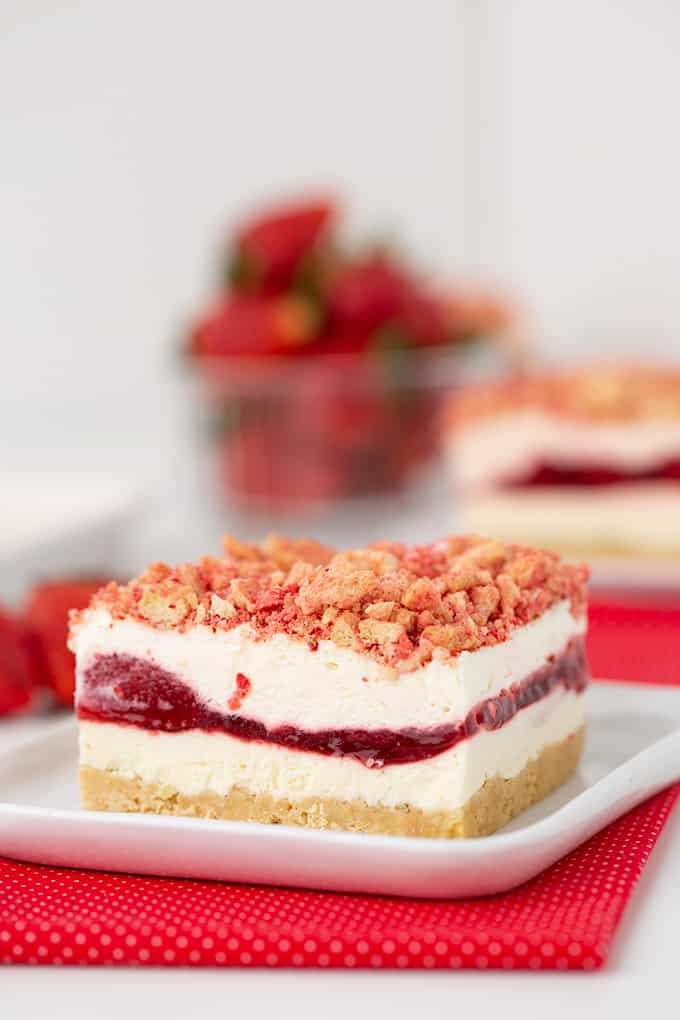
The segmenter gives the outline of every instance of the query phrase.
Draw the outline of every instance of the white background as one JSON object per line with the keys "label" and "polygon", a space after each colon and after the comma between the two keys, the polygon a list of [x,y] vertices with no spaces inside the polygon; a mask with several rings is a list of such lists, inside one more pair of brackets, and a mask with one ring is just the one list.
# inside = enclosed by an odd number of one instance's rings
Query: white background
{"label": "white background", "polygon": [[650,350],[680,357],[680,304],[677,286],[680,272],[680,131],[678,127],[680,4],[671,0],[488,0],[476,4],[474,37],[479,40],[478,123],[481,140],[477,194],[479,259],[517,287],[535,312],[537,333],[546,354],[645,354]]}
{"label": "white background", "polygon": [[5,0],[0,6],[0,116],[2,137],[0,342],[2,346],[0,434],[11,439],[6,456],[65,459],[96,464],[103,449],[110,464],[158,470],[156,451],[185,426],[175,404],[189,398],[178,389],[180,336],[215,282],[219,250],[230,224],[256,203],[311,188],[330,188],[343,198],[354,229],[361,235],[392,230],[430,266],[456,267],[462,260],[463,172],[459,151],[463,93],[460,27],[455,1],[353,0],[335,2],[256,0],[96,0],[92,3],[55,4],[50,0]]}
{"label": "white background", "polygon": [[54,4],[51,0],[4,0],[0,5],[0,120],[2,165],[0,253],[0,429],[3,463],[105,463],[162,476],[191,419],[176,351],[184,326],[214,285],[219,246],[237,215],[274,195],[330,186],[344,198],[351,230],[360,236],[392,231],[424,265],[451,277],[477,270],[515,288],[534,315],[538,343],[546,354],[677,349],[680,318],[677,283],[680,266],[680,134],[678,127],[680,6],[670,0],[329,0],[196,0],[100,0]]}

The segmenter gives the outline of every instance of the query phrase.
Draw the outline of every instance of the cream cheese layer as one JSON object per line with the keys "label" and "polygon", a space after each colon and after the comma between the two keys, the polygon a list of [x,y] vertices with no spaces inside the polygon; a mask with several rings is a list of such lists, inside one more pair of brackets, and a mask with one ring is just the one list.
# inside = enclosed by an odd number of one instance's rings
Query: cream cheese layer
{"label": "cream cheese layer", "polygon": [[86,614],[72,642],[77,655],[77,701],[83,690],[88,669],[100,656],[124,655],[150,662],[180,679],[208,709],[225,713],[231,698],[238,693],[238,675],[247,677],[247,689],[239,703],[238,712],[271,728],[286,725],[309,730],[430,728],[461,721],[479,702],[492,697],[535,672],[585,630],[585,617],[575,619],[566,600],[551,607],[540,617],[513,632],[505,642],[470,652],[464,651],[454,659],[434,660],[419,668],[402,674],[361,653],[322,640],[314,651],[304,642],[280,633],[263,641],[245,624],[224,632],[199,625],[184,632],[158,629],[133,620],[114,620],[101,609]]}

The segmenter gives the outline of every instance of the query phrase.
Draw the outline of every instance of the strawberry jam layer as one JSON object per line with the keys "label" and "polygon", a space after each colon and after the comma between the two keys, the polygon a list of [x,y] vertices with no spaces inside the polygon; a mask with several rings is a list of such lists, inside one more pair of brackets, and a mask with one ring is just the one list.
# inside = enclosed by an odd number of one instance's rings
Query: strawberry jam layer
{"label": "strawberry jam layer", "polygon": [[260,721],[235,713],[221,712],[203,703],[184,681],[150,661],[122,654],[111,654],[98,656],[86,671],[78,699],[78,717],[82,720],[132,725],[151,731],[171,733],[198,730],[223,733],[242,740],[254,740],[327,756],[354,758],[368,767],[403,764],[428,759],[448,750],[482,730],[496,730],[508,723],[517,713],[547,696],[558,687],[577,692],[584,690],[589,678],[583,639],[571,639],[561,654],[549,658],[543,666],[518,683],[479,703],[461,720],[433,728],[375,729],[334,729],[307,731],[291,725],[268,727]]}
{"label": "strawberry jam layer", "polygon": [[680,481],[680,457],[667,460],[645,469],[628,470],[605,464],[558,464],[547,461],[536,464],[527,474],[506,480],[505,486],[512,488],[521,488],[539,486],[601,486],[646,481]]}

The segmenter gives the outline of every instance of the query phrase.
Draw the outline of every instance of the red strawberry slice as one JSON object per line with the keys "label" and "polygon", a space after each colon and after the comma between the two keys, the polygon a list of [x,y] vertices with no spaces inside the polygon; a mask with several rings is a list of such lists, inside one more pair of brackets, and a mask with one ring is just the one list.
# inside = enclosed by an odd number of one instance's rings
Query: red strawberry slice
{"label": "red strawberry slice", "polygon": [[314,248],[333,217],[333,206],[327,201],[311,202],[274,211],[248,224],[237,237],[236,251],[231,268],[232,282],[237,289],[266,290],[271,294],[274,290],[286,288],[292,281],[305,256]]}
{"label": "red strawberry slice", "polygon": [[259,295],[236,295],[224,298],[196,328],[190,341],[191,352],[200,356],[256,357],[270,355],[293,355],[314,338],[318,328],[318,315],[313,305],[304,298],[293,295],[275,297]]}
{"label": "red strawberry slice", "polygon": [[72,706],[75,686],[75,657],[67,646],[69,609],[85,609],[93,595],[108,579],[88,578],[84,579],[71,579],[40,584],[34,587],[27,600],[24,616],[27,625],[35,634],[41,649],[47,682],[53,690],[57,700],[64,705]]}
{"label": "red strawberry slice", "polygon": [[336,323],[361,329],[372,329],[398,316],[406,296],[411,292],[412,283],[407,276],[382,256],[348,264],[338,272],[329,284],[328,302],[331,319]]}
{"label": "red strawberry slice", "polygon": [[[367,329],[361,326],[345,325],[338,323],[333,323],[326,328],[314,348],[314,353],[325,354],[350,355],[362,353],[371,348],[374,333],[372,329]],[[332,365],[328,367],[332,372],[343,371],[342,366]],[[354,367],[361,369],[360,363]],[[353,371],[351,363],[348,370]]]}
{"label": "red strawberry slice", "polygon": [[21,621],[3,609],[0,609],[0,716],[19,710],[29,704],[34,683],[34,674],[33,663],[29,646],[29,636]]}

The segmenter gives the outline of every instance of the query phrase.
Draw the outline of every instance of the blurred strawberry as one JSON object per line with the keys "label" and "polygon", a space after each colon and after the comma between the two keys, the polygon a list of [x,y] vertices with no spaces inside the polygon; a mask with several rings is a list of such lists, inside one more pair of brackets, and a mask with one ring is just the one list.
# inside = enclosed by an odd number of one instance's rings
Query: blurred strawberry
{"label": "blurred strawberry", "polygon": [[352,392],[351,387],[339,385],[334,385],[319,385],[315,391],[311,388],[291,409],[287,425],[290,436],[308,437],[312,438],[321,458],[325,454],[327,460],[333,459],[340,452],[373,445],[386,427],[385,402],[377,392]]}
{"label": "blurred strawberry", "polygon": [[190,340],[191,353],[201,356],[233,356],[252,357],[274,355],[294,354],[316,337],[319,326],[318,310],[315,305],[301,296],[292,294],[276,297],[257,295],[235,295],[222,299],[207,317],[196,327]]}
{"label": "blurred strawberry", "polygon": [[314,347],[314,353],[325,354],[357,354],[367,350],[372,346],[373,330],[362,327],[332,323],[325,329]]}
{"label": "blurred strawberry", "polygon": [[94,593],[109,579],[86,578],[82,579],[71,579],[40,584],[33,588],[27,600],[24,611],[24,619],[38,639],[42,652],[47,682],[54,692],[57,700],[64,705],[72,706],[75,686],[75,657],[67,647],[69,609],[85,609]]}
{"label": "blurred strawberry", "polygon": [[336,457],[331,464],[323,451],[321,456],[317,456],[315,449],[307,450],[288,440],[288,432],[275,422],[261,422],[241,429],[225,440],[221,450],[222,474],[228,492],[235,494],[243,506],[265,505],[269,508],[283,509],[333,500],[339,496],[342,488],[342,466]]}
{"label": "blurred strawberry", "polygon": [[230,280],[235,289],[262,291],[273,293],[289,286],[306,257],[317,244],[333,217],[334,210],[328,201],[306,203],[275,211],[247,225],[237,237],[235,253],[230,264]]}
{"label": "blurred strawberry", "polygon": [[406,295],[411,293],[413,285],[411,280],[384,256],[376,256],[368,259],[347,264],[336,273],[329,283],[328,290],[329,315],[334,322],[345,328],[372,329],[397,316],[401,311]]}
{"label": "blurred strawberry", "polygon": [[19,710],[29,704],[34,683],[34,671],[28,632],[19,619],[10,614],[6,610],[0,609],[0,716]]}
{"label": "blurred strawberry", "polygon": [[444,304],[434,296],[423,291],[414,291],[405,296],[399,315],[399,323],[411,342],[417,346],[435,346],[445,343],[450,337]]}

